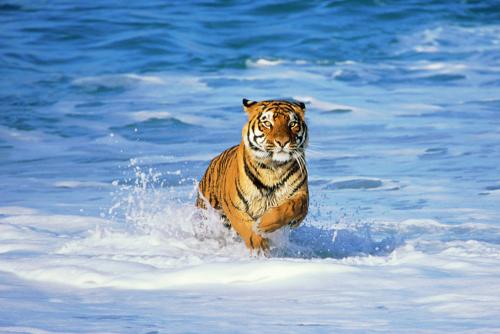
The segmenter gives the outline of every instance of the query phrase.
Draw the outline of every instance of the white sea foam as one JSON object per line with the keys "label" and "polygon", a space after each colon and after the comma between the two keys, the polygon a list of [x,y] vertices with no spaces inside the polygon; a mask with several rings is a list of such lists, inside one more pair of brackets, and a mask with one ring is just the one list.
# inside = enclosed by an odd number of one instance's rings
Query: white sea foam
{"label": "white sea foam", "polygon": [[[140,88],[142,85],[150,89],[154,87],[163,87],[164,90],[166,85],[168,90],[176,91],[188,88],[194,90],[207,90],[208,86],[198,77],[162,75],[140,75],[132,73],[126,73],[124,74],[118,74],[93,76],[77,78],[72,81],[73,85],[88,88],[95,88],[99,87],[108,88]],[[152,90],[150,94],[155,94],[156,90]]]}
{"label": "white sea foam", "polygon": [[[244,74],[236,75],[229,73],[222,75],[219,74],[206,76],[205,79],[217,79],[245,81],[277,80],[296,80],[303,83],[306,81],[316,82],[325,80],[326,74],[322,74],[317,72],[300,68],[302,67],[286,66],[285,62],[284,66],[252,67]],[[269,92],[259,92],[259,94],[269,94]]]}
{"label": "white sea foam", "polygon": [[176,120],[188,124],[202,126],[212,126],[219,127],[225,125],[227,125],[227,121],[204,116],[186,112],[182,114],[178,113],[174,116],[171,112],[160,110],[143,110],[145,111],[140,111],[123,114],[135,121],[142,122],[154,119],[165,120]]}
{"label": "white sea foam", "polygon": [[337,65],[354,65],[358,64],[358,62],[350,60],[345,60],[347,61],[340,61],[334,63]]}
{"label": "white sea foam", "polygon": [[38,212],[39,211],[31,208],[15,206],[3,206],[5,207],[0,207],[0,214],[13,216],[14,215],[30,215],[37,214]]}
{"label": "white sea foam", "polygon": [[[417,233],[421,236],[425,230],[428,233],[437,233],[439,232],[452,234],[455,231],[470,231],[471,237],[473,236],[472,233],[479,233],[482,231],[489,231],[493,233],[497,233],[500,232],[496,226],[488,224],[474,223],[465,223],[452,225],[448,224],[444,224],[434,219],[407,219],[400,221],[374,220],[373,225],[374,230],[397,230],[399,233],[411,235],[415,232],[420,231]],[[433,247],[429,247],[429,249],[440,247],[447,247],[447,244],[439,242],[435,242]],[[422,240],[417,240],[416,242],[422,242]],[[458,241],[458,243],[462,243],[462,241]]]}
{"label": "white sea foam", "polygon": [[138,121],[144,121],[152,119],[169,119],[173,117],[171,113],[166,111],[139,111],[131,113],[131,117],[135,120]]}
{"label": "white sea foam", "polygon": [[493,50],[497,49],[500,40],[499,36],[500,26],[496,25],[488,25],[472,27],[464,27],[453,25],[438,26],[422,30],[410,35],[402,37],[401,40],[403,47],[403,51],[410,49],[416,52],[423,53],[434,53],[443,51],[455,53],[459,50],[459,52],[472,51],[480,51]]}
{"label": "white sea foam", "polygon": [[[45,248],[32,249],[25,240],[26,250],[36,250],[40,255],[0,258],[0,269],[28,281],[35,281],[79,288],[108,288],[132,290],[151,290],[214,291],[221,299],[230,291],[241,293],[264,290],[280,295],[285,293],[290,297],[291,290],[304,291],[304,295],[298,292],[292,297],[303,302],[316,293],[349,307],[346,312],[360,300],[378,300],[376,304],[395,309],[400,304],[423,307],[446,317],[467,317],[473,320],[500,312],[498,302],[499,295],[495,279],[500,273],[497,264],[500,259],[499,246],[477,241],[452,241],[445,243],[437,241],[411,240],[386,256],[353,256],[342,259],[250,258],[242,243],[236,240],[222,247],[216,239],[206,234],[204,241],[194,236],[185,216],[190,211],[185,207],[167,217],[164,222],[169,228],[164,227],[158,220],[140,229],[98,228],[86,235],[45,234],[32,230],[30,240],[38,240]],[[434,220],[408,220],[390,223],[391,227],[404,230],[413,226],[430,231],[437,228],[445,229],[446,225]],[[244,299],[265,308],[259,299],[247,295]],[[178,226],[171,230],[170,218],[176,218]],[[12,236],[1,233],[3,240]],[[439,287],[433,287],[436,281],[439,276]],[[484,280],[491,283],[487,286],[483,285]]]}
{"label": "white sea foam", "polygon": [[260,59],[248,59],[244,62],[248,68],[264,68],[273,67],[281,65],[288,65],[292,64],[299,65],[305,65],[309,64],[309,62],[305,60],[300,59],[296,60],[272,59],[258,58]]}
{"label": "white sea foam", "polygon": [[110,88],[117,87],[125,86],[136,83],[142,83],[154,85],[165,85],[166,82],[159,76],[154,76],[140,75],[130,73],[126,74],[108,75],[94,76],[84,77],[75,79],[72,83],[78,86],[82,86],[97,85]]}
{"label": "white sea foam", "polygon": [[284,61],[282,60],[272,60],[262,58],[255,60],[247,59],[246,62],[247,67],[256,67],[254,68],[265,67],[276,66],[284,63]]}
{"label": "white sea foam", "polygon": [[[485,317],[493,317],[500,311],[498,282],[500,254],[498,245],[472,240],[452,240],[445,242],[424,237],[441,233],[452,236],[455,231],[477,231],[482,228],[475,224],[447,225],[435,219],[413,219],[371,222],[365,237],[349,220],[321,229],[311,226],[304,230],[300,247],[287,240],[287,230],[273,237],[274,245],[290,253],[284,257],[278,253],[272,258],[252,257],[236,235],[222,226],[218,217],[210,212],[205,215],[193,207],[192,202],[180,202],[175,199],[178,194],[156,187],[159,181],[153,171],[143,172],[135,161],[132,165],[136,173],[136,181],[121,185],[121,191],[116,191],[116,212],[121,211],[126,219],[111,221],[94,217],[51,215],[27,208],[0,207],[0,246],[0,269],[12,282],[19,278],[28,283],[39,282],[71,293],[72,303],[75,294],[92,299],[94,287],[97,294],[110,293],[113,299],[119,294],[144,294],[154,289],[154,295],[171,293],[169,303],[175,303],[175,293],[210,293],[236,309],[239,302],[250,303],[260,310],[268,312],[284,302],[288,310],[297,303],[311,307],[316,315],[323,310],[341,309],[346,316],[357,318],[360,306],[370,322],[388,309],[412,308],[430,310],[441,318],[452,319],[463,317],[479,321]],[[377,256],[369,256],[355,249],[346,257],[332,257],[332,246],[341,251],[359,243],[362,250],[370,243],[369,232],[385,235],[393,235],[404,240],[395,243],[395,248]],[[313,248],[325,255],[309,259],[308,252]],[[339,324],[337,317],[325,316],[325,324]],[[364,178],[351,176],[332,180],[338,182]],[[5,332],[22,332],[20,327],[9,327]],[[372,181],[381,181],[383,188],[390,180],[367,178]],[[290,252],[296,246],[304,252]],[[349,328],[365,328],[352,323]],[[483,226],[488,232],[492,226]]]}
{"label": "white sea foam", "polygon": [[296,99],[310,105],[314,108],[327,111],[338,109],[350,110],[355,111],[359,111],[360,109],[353,106],[342,104],[335,103],[322,100],[309,96],[294,96],[294,99]]}
{"label": "white sea foam", "polygon": [[422,61],[408,67],[411,70],[421,70],[442,73],[459,73],[463,72],[469,67],[465,64],[457,63],[432,62],[426,61]]}
{"label": "white sea foam", "polygon": [[[37,256],[0,257],[0,269],[24,279],[55,283],[83,288],[108,287],[139,290],[200,288],[212,286],[243,288],[271,287],[278,290],[301,287],[306,282],[320,288],[330,289],[340,281],[364,284],[396,284],[385,274],[377,274],[367,267],[380,268],[399,277],[398,282],[404,286],[413,284],[415,273],[422,272],[421,264],[426,263],[425,269],[459,272],[464,275],[482,266],[481,254],[493,260],[500,258],[498,246],[474,241],[457,241],[445,243],[420,239],[412,239],[388,255],[375,257],[353,256],[343,259],[329,258],[312,260],[299,258],[252,258],[241,241],[221,224],[218,217],[214,213],[203,214],[190,204],[175,201],[175,195],[153,187],[157,176],[151,171],[145,173],[134,163],[137,179],[133,186],[123,185],[123,192],[117,192],[114,212],[122,211],[126,220],[113,222],[101,218],[61,215],[45,215],[27,208],[3,207],[0,211],[5,217],[0,218],[1,252],[37,252]],[[410,219],[401,221],[376,221],[371,224],[375,232],[391,231],[404,235],[422,231],[449,231],[480,228],[476,224],[448,225],[432,219]],[[331,180],[337,183],[366,180],[379,183],[378,189],[390,187],[393,181],[358,177],[345,177]],[[287,241],[287,231],[272,236],[275,247],[295,247]],[[333,234],[332,246],[346,241],[351,244],[358,242],[355,235],[341,237],[343,232]],[[315,233],[319,235],[306,237],[306,242],[326,242],[320,229],[308,228],[303,233]],[[369,281],[355,278],[360,276],[371,276]],[[421,249],[432,250],[437,253],[423,253]],[[342,224],[336,224],[336,229],[343,229]],[[492,226],[483,226],[491,231]],[[469,307],[476,308],[472,302]]]}
{"label": "white sea foam", "polygon": [[214,157],[214,153],[200,153],[202,154],[182,155],[143,155],[135,157],[136,161],[140,164],[148,164],[167,163],[180,162],[203,161],[210,161]]}
{"label": "white sea foam", "polygon": [[92,181],[88,181],[68,180],[60,180],[62,181],[58,181],[54,182],[54,186],[60,188],[68,188],[70,189],[87,187],[100,188],[106,188],[110,187],[110,184],[108,183]]}
{"label": "white sea foam", "polygon": [[[59,331],[51,331],[38,328],[34,327],[20,326],[5,326],[7,327],[0,326],[0,329],[1,333],[8,334],[58,334],[63,332]],[[64,333],[68,334],[76,333],[77,332],[69,331],[63,331],[65,332]]]}
{"label": "white sea foam", "polygon": [[32,211],[27,214],[21,214],[0,218],[0,223],[18,226],[29,229],[42,229],[48,231],[65,233],[74,232],[79,232],[94,228],[97,225],[104,224],[108,222],[107,220],[101,218],[72,215],[46,215],[34,214]]}

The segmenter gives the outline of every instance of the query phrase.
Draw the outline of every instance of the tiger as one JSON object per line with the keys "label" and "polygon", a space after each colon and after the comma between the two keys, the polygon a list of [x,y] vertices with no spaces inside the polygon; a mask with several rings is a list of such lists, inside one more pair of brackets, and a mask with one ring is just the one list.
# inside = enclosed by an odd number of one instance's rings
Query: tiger
{"label": "tiger", "polygon": [[249,118],[242,130],[242,139],[239,144],[228,149],[212,159],[198,186],[197,207],[204,209],[209,205],[219,213],[228,228],[233,228],[250,251],[269,255],[270,242],[266,235],[288,225],[295,229],[307,215],[309,202],[308,179],[305,157],[305,151],[308,141],[308,130],[305,120],[306,105],[301,101],[276,100],[254,101],[243,99],[243,108]]}

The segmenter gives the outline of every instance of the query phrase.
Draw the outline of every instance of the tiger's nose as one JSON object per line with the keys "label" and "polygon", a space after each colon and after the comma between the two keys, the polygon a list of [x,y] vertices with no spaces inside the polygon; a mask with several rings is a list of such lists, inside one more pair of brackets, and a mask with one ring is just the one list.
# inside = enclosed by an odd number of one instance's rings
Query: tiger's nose
{"label": "tiger's nose", "polygon": [[275,139],[275,143],[282,148],[283,148],[291,141],[288,139]]}

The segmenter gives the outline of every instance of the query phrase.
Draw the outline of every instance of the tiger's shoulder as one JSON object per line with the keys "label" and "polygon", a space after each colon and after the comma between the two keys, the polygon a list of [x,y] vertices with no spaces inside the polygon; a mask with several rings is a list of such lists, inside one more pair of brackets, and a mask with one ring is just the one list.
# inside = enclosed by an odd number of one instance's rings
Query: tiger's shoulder
{"label": "tiger's shoulder", "polygon": [[240,150],[240,144],[238,144],[229,148],[222,152],[211,160],[199,184],[199,190],[196,205],[199,207],[206,208],[205,202],[208,202],[214,209],[221,210],[221,190],[224,188],[223,185],[224,176],[227,176],[229,169],[237,169],[237,155]]}

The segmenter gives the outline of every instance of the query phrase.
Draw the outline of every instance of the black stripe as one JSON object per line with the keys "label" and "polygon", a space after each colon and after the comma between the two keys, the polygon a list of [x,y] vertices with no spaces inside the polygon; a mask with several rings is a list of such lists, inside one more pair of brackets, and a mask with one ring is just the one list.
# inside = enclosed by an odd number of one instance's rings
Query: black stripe
{"label": "black stripe", "polygon": [[272,186],[268,186],[262,183],[262,181],[251,171],[248,163],[245,158],[243,158],[244,164],[244,169],[247,176],[258,189],[262,194],[262,189],[269,193],[273,192],[282,186],[293,175],[298,172],[300,167],[298,163],[295,163],[293,166],[282,179]]}
{"label": "black stripe", "polygon": [[[255,120],[257,121],[254,121],[252,126],[251,129],[254,136],[254,140],[256,138],[260,138],[264,136],[264,133],[262,129],[261,128],[262,124],[261,124],[260,120]],[[257,127],[262,133],[262,135],[257,136],[255,132],[256,130]],[[257,142],[256,139],[255,142]]]}
{"label": "black stripe", "polygon": [[218,210],[221,209],[220,206],[220,204],[217,198],[217,197],[214,196],[215,203],[214,203],[213,207]]}
{"label": "black stripe", "polygon": [[231,198],[229,200],[231,205],[238,210],[242,210],[236,205],[237,204],[233,202]]}
{"label": "black stripe", "polygon": [[274,161],[274,165],[275,165],[279,167],[283,166],[291,162],[290,161],[290,160],[281,162],[277,161]]}
{"label": "black stripe", "polygon": [[[259,131],[264,132],[265,127],[266,128],[263,124],[264,123],[258,122],[256,126],[257,127]],[[253,129],[254,131],[253,133],[254,135],[255,138],[255,129]]]}
{"label": "black stripe", "polygon": [[235,145],[229,149],[228,150],[228,151],[232,151],[238,148],[239,147],[239,143],[238,145]]}
{"label": "black stripe", "polygon": [[[295,113],[295,111],[292,107],[288,106],[282,106],[280,109],[280,114],[286,114],[283,112],[290,112]],[[286,116],[288,116],[287,113]]]}
{"label": "black stripe", "polygon": [[230,206],[225,197],[226,196],[222,196],[222,200],[224,203],[228,208],[229,210]]}
{"label": "black stripe", "polygon": [[273,186],[273,188],[277,188],[282,186],[289,178],[299,170],[299,164],[296,162],[286,175],[286,176],[281,179],[278,183]]}
{"label": "black stripe", "polygon": [[234,155],[233,153],[236,148],[237,150],[238,145],[236,145],[226,150],[226,159],[225,159],[223,172],[227,171],[226,170],[226,167],[228,167],[234,157]]}
{"label": "black stripe", "polygon": [[219,166],[219,170],[217,174],[220,175],[220,174],[225,172],[225,169],[227,161],[226,157],[227,155],[227,151],[224,151],[221,157]]}
{"label": "black stripe", "polygon": [[209,203],[213,208],[217,209],[219,202],[216,196],[212,191],[209,195],[208,201]]}
{"label": "black stripe", "polygon": [[226,168],[229,164],[231,159],[233,156],[231,154],[234,149],[238,147],[238,145],[236,145],[224,151],[221,158],[223,159],[220,166],[219,171],[225,172]]}
{"label": "black stripe", "polygon": [[257,161],[257,164],[259,168],[263,169],[272,170],[272,168],[271,167],[266,165],[263,163]]}
{"label": "black stripe", "polygon": [[213,172],[214,175],[219,175],[220,173],[221,164],[220,161],[220,157],[218,157],[216,161],[216,163],[214,163]]}
{"label": "black stripe", "polygon": [[242,193],[240,187],[241,189],[239,181],[237,178],[236,184],[236,188],[238,196],[241,202],[243,202],[243,203],[245,207],[245,211],[248,212],[249,208],[249,204],[248,202]]}
{"label": "black stripe", "polygon": [[247,164],[245,157],[243,159],[244,165],[244,169],[245,173],[247,176],[257,189],[262,192],[263,188],[265,190],[269,190],[269,187],[263,184],[260,179],[259,179],[252,173]]}
{"label": "black stripe", "polygon": [[252,101],[245,98],[242,101],[242,102],[245,107],[249,107],[257,103],[257,101]]}
{"label": "black stripe", "polygon": [[306,182],[307,178],[308,177],[304,176],[303,180],[295,187],[294,188],[290,193],[288,196],[290,197],[294,195],[298,190],[298,188],[299,190],[301,186],[302,187],[305,182]]}
{"label": "black stripe", "polygon": [[210,187],[211,181],[211,176],[212,174],[210,169],[216,169],[214,168],[216,167],[211,165],[213,164],[215,165],[215,158],[211,163],[207,169],[206,173],[204,174],[207,176],[206,181],[206,185],[204,189],[206,189],[207,186]]}
{"label": "black stripe", "polygon": [[254,150],[255,151],[259,151],[268,153],[263,149],[260,149],[262,148],[256,146],[249,140],[250,149]]}
{"label": "black stripe", "polygon": [[301,146],[307,139],[307,125],[306,127],[305,123],[301,123],[302,129],[302,134],[298,134],[297,137],[299,140]]}
{"label": "black stripe", "polygon": [[260,173],[257,167],[255,167],[251,159],[246,159],[246,157],[244,157],[245,160],[249,167],[251,167],[256,174],[258,174],[255,176],[260,177]]}
{"label": "black stripe", "polygon": [[247,130],[247,140],[249,144],[250,148],[257,150],[262,151],[259,147],[255,146],[255,144],[251,141],[250,136],[250,130],[251,132],[250,125]]}

